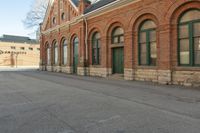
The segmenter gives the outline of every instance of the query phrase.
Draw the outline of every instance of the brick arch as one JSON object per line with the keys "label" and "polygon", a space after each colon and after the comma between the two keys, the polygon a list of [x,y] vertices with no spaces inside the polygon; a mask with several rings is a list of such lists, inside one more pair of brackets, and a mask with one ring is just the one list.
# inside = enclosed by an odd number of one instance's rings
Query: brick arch
{"label": "brick arch", "polygon": [[106,33],[106,36],[110,36],[112,31],[112,28],[114,28],[118,26],[122,28],[123,28],[124,31],[126,31],[126,26],[125,28],[126,22],[125,21],[123,22],[121,21],[125,18],[119,17],[118,18],[114,18],[113,20],[113,18],[109,20],[106,24],[105,28],[104,28],[103,32]]}
{"label": "brick arch", "polygon": [[180,16],[181,16],[181,14],[191,9],[199,9],[200,7],[200,1],[198,0],[189,1],[185,2],[185,0],[178,0],[180,1],[176,1],[172,4],[173,5],[169,7],[168,11],[165,15],[166,20],[164,21],[166,21],[170,24],[177,24]]}
{"label": "brick arch", "polygon": [[[105,33],[106,33],[106,38],[107,36],[108,41],[111,42],[111,38],[112,32],[116,27],[121,27],[124,31],[125,34],[125,28],[123,24],[119,22],[114,22],[109,25],[108,26],[106,29],[107,29]],[[110,44],[111,43],[109,43],[109,44]]]}
{"label": "brick arch", "polygon": [[135,20],[132,27],[133,31],[134,32],[138,32],[139,28],[144,21],[148,20],[152,20],[157,26],[158,28],[159,26],[159,21],[155,15],[150,13],[144,13],[146,14],[142,14],[137,18]]}
{"label": "brick arch", "polygon": [[102,37],[102,33],[104,32],[102,32],[100,27],[98,26],[94,26],[96,27],[92,27],[89,31],[88,34],[89,32],[88,37],[88,39],[90,42],[93,35],[95,32],[99,32]]}
{"label": "brick arch", "polygon": [[[161,14],[159,14],[159,12],[154,8],[147,8],[142,10],[141,10],[137,12],[135,12],[137,13],[133,15],[128,25],[129,25],[128,27],[134,31],[136,31],[136,29],[134,29],[140,25],[136,25],[142,23],[142,21],[144,21],[148,19],[149,19],[155,22],[158,27],[159,23],[163,18]],[[130,28],[131,27],[133,28]]]}
{"label": "brick arch", "polygon": [[64,36],[62,36],[60,40],[60,46],[61,46],[64,39],[66,40],[68,39]]}
{"label": "brick arch", "polygon": [[80,45],[80,38],[78,34],[76,33],[72,33],[69,38],[68,40],[70,41],[68,42],[71,47],[73,46],[73,42],[76,36],[77,38],[78,36],[79,42]]}

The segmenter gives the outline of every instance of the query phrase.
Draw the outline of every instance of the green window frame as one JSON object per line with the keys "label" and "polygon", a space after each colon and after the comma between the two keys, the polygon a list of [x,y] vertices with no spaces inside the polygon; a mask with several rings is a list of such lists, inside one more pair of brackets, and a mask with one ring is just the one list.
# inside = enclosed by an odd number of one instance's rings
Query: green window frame
{"label": "green window frame", "polygon": [[[200,66],[200,58],[195,57],[195,51],[198,52],[199,56],[200,56],[200,10],[198,9],[194,9],[187,11],[183,13],[180,17],[180,18],[178,22],[178,65],[181,66],[195,67]],[[193,17],[194,14],[192,14],[193,11],[196,12],[196,10],[199,14],[199,18],[198,19],[190,20],[183,21],[184,14],[185,15],[186,15],[190,13]],[[197,34],[196,36],[195,33],[195,26],[197,23],[199,26],[199,30],[196,32],[199,32],[198,36]],[[197,45],[199,46],[196,49],[195,45],[195,39],[197,39],[199,40]],[[184,40],[188,40],[188,46],[184,45],[183,44]],[[188,55],[188,57],[184,58],[183,59],[184,53],[185,52],[186,55]],[[189,58],[187,60],[187,62],[183,63],[185,58]],[[187,32],[182,32],[184,26],[186,31]],[[187,51],[182,51],[185,49],[189,49]],[[196,61],[199,61],[199,64],[196,63]],[[185,46],[186,48],[183,47]]]}
{"label": "green window frame", "polygon": [[101,58],[100,59],[101,56],[100,51],[101,47],[100,38],[100,33],[96,32],[96,34],[95,32],[92,38],[92,64],[95,65],[100,65],[100,64],[101,60],[100,62]]}
{"label": "green window frame", "polygon": [[121,27],[117,27],[113,29],[115,30],[112,31],[112,42],[111,40],[112,44],[123,44],[124,42],[124,31]]}
{"label": "green window frame", "polygon": [[[139,54],[138,58],[138,62],[140,66],[156,66],[157,64],[157,39],[156,34],[157,34],[156,30],[156,26],[154,22],[151,20],[145,20],[141,25],[139,30],[138,37],[138,54]],[[149,22],[152,24],[145,26],[147,27],[143,29],[142,27]],[[154,34],[154,37],[152,37],[152,34]],[[143,57],[145,58],[144,60],[142,59]],[[152,51],[154,51],[154,55],[153,53]],[[147,55],[142,55],[145,54]],[[154,49],[153,47],[154,45]],[[142,38],[144,39],[141,39]]]}

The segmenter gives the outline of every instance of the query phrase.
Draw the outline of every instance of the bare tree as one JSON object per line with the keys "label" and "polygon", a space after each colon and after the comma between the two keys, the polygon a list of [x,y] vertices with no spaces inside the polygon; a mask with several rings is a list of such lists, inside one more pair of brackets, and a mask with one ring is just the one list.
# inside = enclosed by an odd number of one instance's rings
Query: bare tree
{"label": "bare tree", "polygon": [[45,15],[46,9],[47,11],[48,1],[50,0],[34,0],[34,1],[29,12],[27,14],[25,20],[23,20],[24,26],[27,28],[35,29],[35,28],[37,29],[39,25],[43,20]]}

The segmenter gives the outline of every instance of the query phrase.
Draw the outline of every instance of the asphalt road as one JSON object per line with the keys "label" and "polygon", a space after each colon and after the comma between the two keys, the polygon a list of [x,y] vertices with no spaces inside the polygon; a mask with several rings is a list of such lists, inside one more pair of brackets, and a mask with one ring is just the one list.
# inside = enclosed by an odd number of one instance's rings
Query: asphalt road
{"label": "asphalt road", "polygon": [[107,79],[90,77],[83,77],[58,73],[33,71],[25,72],[22,71],[18,72],[0,72],[0,133],[200,133],[200,89],[189,88],[177,86],[169,86],[157,85],[150,83],[130,81],[111,80]]}

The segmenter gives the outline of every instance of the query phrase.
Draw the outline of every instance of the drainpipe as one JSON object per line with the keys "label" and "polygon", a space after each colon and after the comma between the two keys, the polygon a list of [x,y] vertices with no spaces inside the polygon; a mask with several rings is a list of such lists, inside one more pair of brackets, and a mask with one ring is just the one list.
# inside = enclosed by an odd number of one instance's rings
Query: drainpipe
{"label": "drainpipe", "polygon": [[86,26],[85,33],[85,38],[86,52],[86,61],[88,61],[88,26],[87,19],[83,16],[84,21]]}
{"label": "drainpipe", "polygon": [[[86,58],[86,63],[87,65],[86,66],[88,65],[88,25],[87,20],[84,16],[83,14],[83,18],[85,23],[85,42],[86,52],[85,50],[86,54],[85,52]],[[85,74],[83,75],[87,75],[88,73],[86,67],[84,67],[85,68],[84,72]]]}

